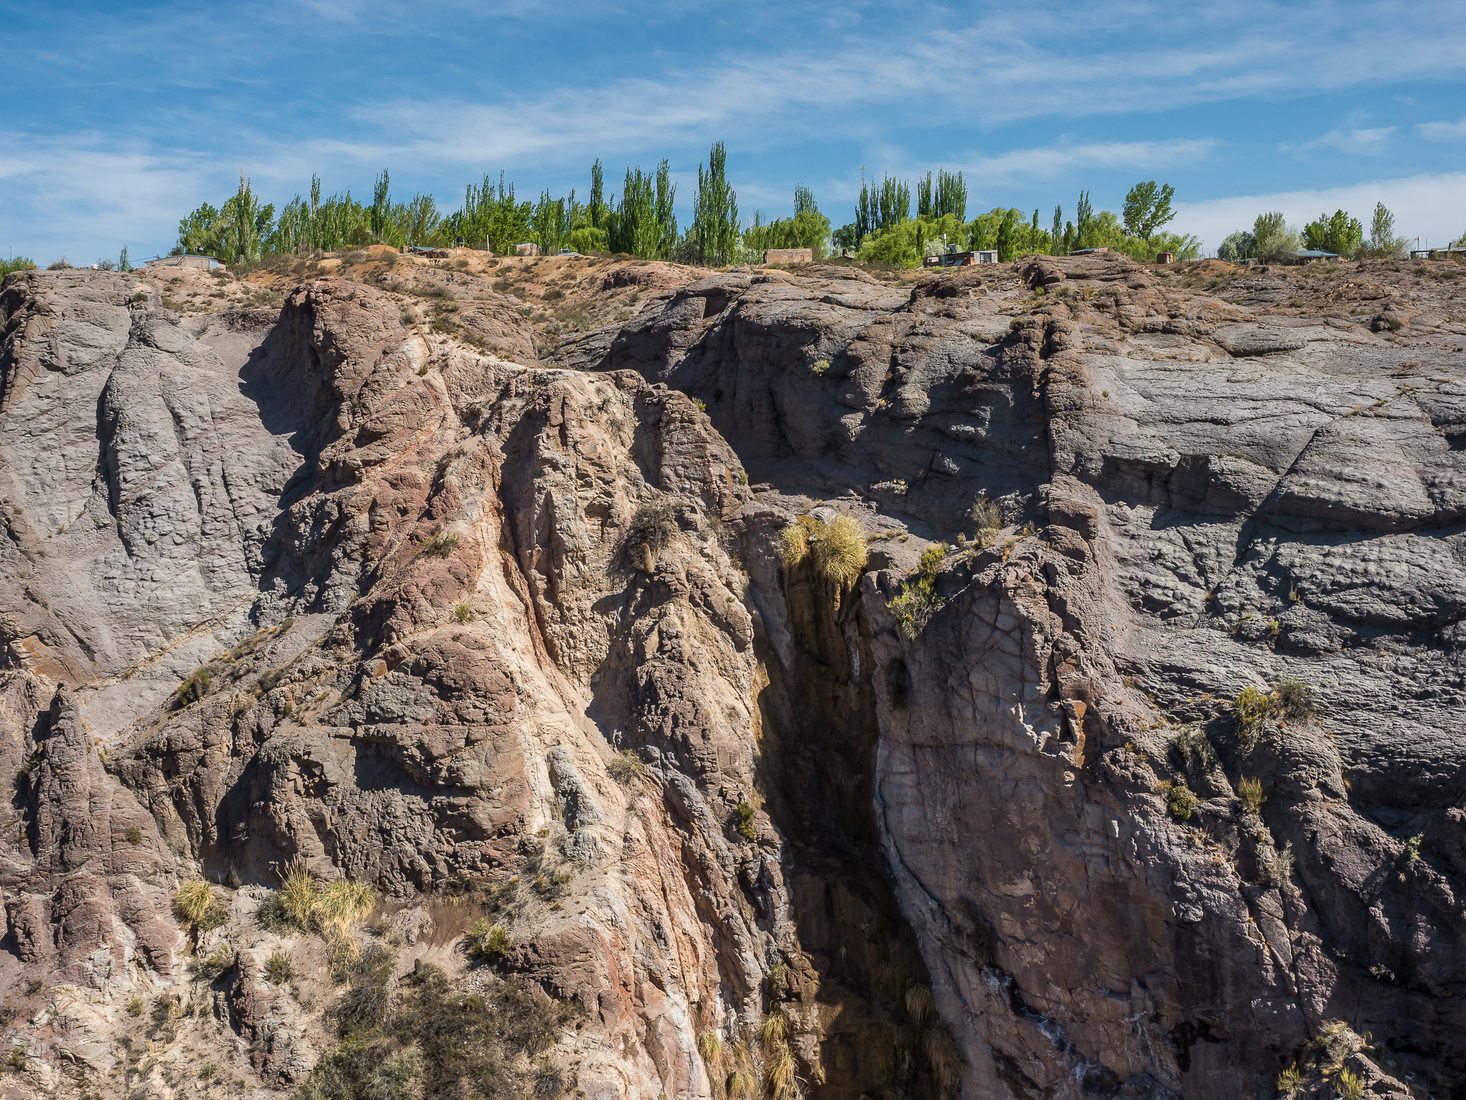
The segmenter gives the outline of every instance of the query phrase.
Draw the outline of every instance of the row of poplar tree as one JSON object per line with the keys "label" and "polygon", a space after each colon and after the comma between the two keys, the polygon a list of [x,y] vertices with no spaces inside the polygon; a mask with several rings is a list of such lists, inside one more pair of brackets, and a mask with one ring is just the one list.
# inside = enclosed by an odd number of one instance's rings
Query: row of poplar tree
{"label": "row of poplar tree", "polygon": [[319,177],[313,177],[308,196],[297,195],[277,213],[273,204],[264,203],[244,176],[236,193],[217,208],[206,202],[181,220],[175,253],[205,254],[231,263],[256,261],[267,255],[330,252],[373,244],[437,246],[464,245],[505,253],[528,241],[550,254],[565,248],[580,252],[608,252],[717,265],[736,261],[742,242],[736,195],[726,176],[726,147],[717,142],[699,171],[692,224],[680,235],[675,209],[676,187],[665,159],[651,172],[628,167],[620,195],[607,199],[602,162],[593,164],[588,198],[583,202],[573,189],[566,197],[543,191],[537,201],[521,200],[503,173],[466,187],[462,206],[445,213],[430,195],[417,194],[405,202],[393,201],[389,172],[377,175],[369,205],[346,192],[323,196]]}
{"label": "row of poplar tree", "polygon": [[467,187],[460,207],[445,213],[429,194],[395,202],[386,170],[375,179],[370,204],[346,192],[323,196],[319,177],[313,177],[308,195],[297,195],[279,211],[259,198],[247,178],[220,208],[204,203],[181,220],[176,251],[210,255],[230,263],[257,261],[266,255],[332,252],[371,244],[481,247],[503,254],[528,241],[545,252],[611,253],[712,265],[751,261],[770,248],[812,248],[818,257],[834,250],[874,263],[916,267],[927,256],[949,248],[996,250],[1003,261],[1027,253],[1065,254],[1083,248],[1109,247],[1144,259],[1166,250],[1184,259],[1200,253],[1197,240],[1161,230],[1173,216],[1171,186],[1147,180],[1130,189],[1122,215],[1093,209],[1087,192],[1081,192],[1072,220],[1056,206],[1048,226],[1014,208],[996,208],[967,221],[967,186],[961,172],[928,173],[916,181],[914,214],[911,182],[890,176],[877,183],[862,183],[853,221],[835,229],[807,187],[797,187],[791,216],[766,222],[758,212],[747,226],[740,221],[737,196],[727,177],[727,150],[720,141],[698,169],[692,224],[680,232],[675,210],[677,189],[665,159],[652,171],[628,167],[619,195],[607,196],[602,162],[592,165],[588,198],[542,192],[536,201],[522,200],[503,173]]}

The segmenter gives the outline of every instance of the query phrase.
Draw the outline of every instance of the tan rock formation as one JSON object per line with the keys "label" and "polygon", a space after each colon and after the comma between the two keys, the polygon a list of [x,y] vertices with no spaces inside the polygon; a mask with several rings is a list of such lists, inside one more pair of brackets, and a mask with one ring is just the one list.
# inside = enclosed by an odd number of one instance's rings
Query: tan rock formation
{"label": "tan rock formation", "polygon": [[[277,914],[287,871],[372,885],[376,916],[350,925],[356,951],[388,951],[383,997],[430,986],[438,967],[491,1004],[505,982],[558,1019],[552,1045],[511,1058],[515,1082],[590,1097],[780,1095],[927,1097],[1270,1096],[1287,1070],[1303,1095],[1327,1096],[1350,1073],[1380,1096],[1456,1088],[1462,1063],[1460,730],[1466,403],[1455,285],[1380,266],[1325,273],[1142,269],[1113,254],[884,282],[848,268],[708,274],[664,266],[380,256],[235,279],[202,274],[23,273],[0,293],[0,765],[17,777],[0,874],[5,916],[0,965],[14,1069],[2,1095],[282,1095],[338,1055],[342,1006],[368,982],[330,926]],[[864,576],[848,587],[821,573],[818,554],[780,559],[783,528],[854,517],[866,536]],[[171,909],[177,884],[201,875],[216,884],[220,910],[201,923]],[[382,1073],[411,1070],[412,1044],[372,1055]]]}

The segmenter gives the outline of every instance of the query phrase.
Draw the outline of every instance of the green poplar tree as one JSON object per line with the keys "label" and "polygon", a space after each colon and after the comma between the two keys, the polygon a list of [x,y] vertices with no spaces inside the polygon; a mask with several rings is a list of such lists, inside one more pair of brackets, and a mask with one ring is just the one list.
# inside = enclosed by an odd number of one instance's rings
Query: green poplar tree
{"label": "green poplar tree", "polygon": [[669,162],[664,158],[659,164],[656,175],[654,208],[657,233],[656,257],[664,259],[671,258],[676,247],[678,226],[675,214],[675,200],[676,188],[670,177]]}
{"label": "green poplar tree", "polygon": [[1087,191],[1080,191],[1076,211],[1074,244],[1072,248],[1067,250],[1081,249],[1089,246],[1089,233],[1093,219],[1093,210]]}
{"label": "green poplar tree", "polygon": [[736,195],[726,178],[726,148],[723,142],[717,142],[711,148],[707,166],[698,165],[698,191],[694,206],[694,220],[689,232],[692,254],[699,263],[724,266],[735,258],[740,235]]}
{"label": "green poplar tree", "polygon": [[606,228],[608,217],[608,209],[604,196],[604,175],[602,162],[597,158],[592,167],[591,174],[591,189],[587,212],[590,224],[593,228],[602,229]]}
{"label": "green poplar tree", "polygon": [[1173,219],[1175,214],[1172,204],[1175,188],[1169,184],[1158,185],[1155,180],[1137,182],[1127,193],[1123,208],[1123,223],[1126,232],[1148,242],[1158,229]]}

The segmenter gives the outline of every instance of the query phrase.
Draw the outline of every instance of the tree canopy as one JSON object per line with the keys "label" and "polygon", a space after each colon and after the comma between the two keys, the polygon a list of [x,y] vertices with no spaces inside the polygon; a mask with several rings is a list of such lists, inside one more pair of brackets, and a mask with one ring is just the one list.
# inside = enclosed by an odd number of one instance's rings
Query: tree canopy
{"label": "tree canopy", "polygon": [[1123,208],[1123,225],[1128,234],[1149,241],[1158,229],[1172,220],[1175,214],[1172,204],[1175,189],[1169,184],[1159,184],[1154,180],[1137,182],[1127,193]]}
{"label": "tree canopy", "polygon": [[1302,236],[1304,246],[1309,249],[1331,252],[1343,257],[1352,258],[1357,254],[1363,241],[1364,229],[1358,220],[1340,208],[1331,215],[1321,214],[1318,219],[1305,225]]}
{"label": "tree canopy", "polygon": [[1407,244],[1404,239],[1395,235],[1395,223],[1393,213],[1381,202],[1376,204],[1372,216],[1369,237],[1363,248],[1363,253],[1371,257],[1388,258],[1398,257],[1404,254]]}
{"label": "tree canopy", "polygon": [[1109,248],[1146,261],[1167,250],[1184,259],[1200,255],[1197,239],[1162,231],[1174,215],[1172,185],[1142,180],[1129,190],[1122,215],[1093,208],[1088,191],[1080,191],[1072,222],[1057,204],[1046,226],[1039,211],[998,206],[967,220],[968,189],[962,172],[940,169],[910,181],[890,175],[861,185],[852,222],[835,229],[807,185],[794,188],[791,215],[768,219],[758,210],[746,226],[740,218],[737,195],[729,179],[727,146],[718,141],[698,169],[691,224],[681,231],[676,214],[677,190],[668,160],[650,170],[628,165],[619,194],[608,194],[602,160],[591,165],[587,201],[542,190],[536,200],[521,199],[506,173],[488,174],[466,187],[459,207],[444,211],[430,194],[394,197],[391,174],[384,169],[374,178],[369,202],[359,201],[348,191],[324,195],[320,178],[313,175],[307,194],[297,194],[278,211],[260,199],[246,177],[220,208],[205,202],[180,220],[176,252],[205,253],[228,263],[255,262],[265,255],[334,252],[373,244],[450,246],[459,244],[506,254],[525,241],[537,244],[542,252],[612,253],[715,265],[757,261],[766,249],[809,247],[817,258],[845,249],[870,262],[912,267],[945,248],[995,250],[1003,262],[1028,253],[1065,254],[1080,248]]}

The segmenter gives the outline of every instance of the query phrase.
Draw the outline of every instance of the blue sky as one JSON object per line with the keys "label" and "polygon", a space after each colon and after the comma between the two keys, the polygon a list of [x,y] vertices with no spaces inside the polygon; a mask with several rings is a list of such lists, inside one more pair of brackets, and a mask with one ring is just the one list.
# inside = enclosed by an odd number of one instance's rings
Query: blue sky
{"label": "blue sky", "polygon": [[423,190],[454,206],[467,182],[504,168],[525,195],[587,187],[590,161],[602,157],[612,188],[626,165],[670,160],[684,208],[710,140],[725,139],[742,213],[785,214],[794,184],[807,183],[836,225],[850,220],[861,173],[911,175],[944,166],[967,173],[970,215],[996,205],[1038,208],[1046,225],[1056,202],[1072,217],[1077,190],[1087,187],[1096,206],[1117,209],[1130,182],[1157,177],[1177,186],[1178,230],[1197,233],[1210,248],[1263,209],[1282,209],[1295,224],[1342,205],[1366,221],[1377,198],[1393,208],[1401,234],[1437,243],[1466,232],[1466,11],[1458,0],[1154,3],[1147,0],[925,4],[885,2],[570,0],[322,0],[174,3],[0,0],[0,37],[7,65],[5,122],[0,123],[0,251],[83,264],[116,255],[124,242],[135,259],[168,250],[181,215],[201,201],[222,202],[243,170],[266,196],[281,204],[319,172],[326,188],[367,194],[375,171],[390,167],[396,195]]}

